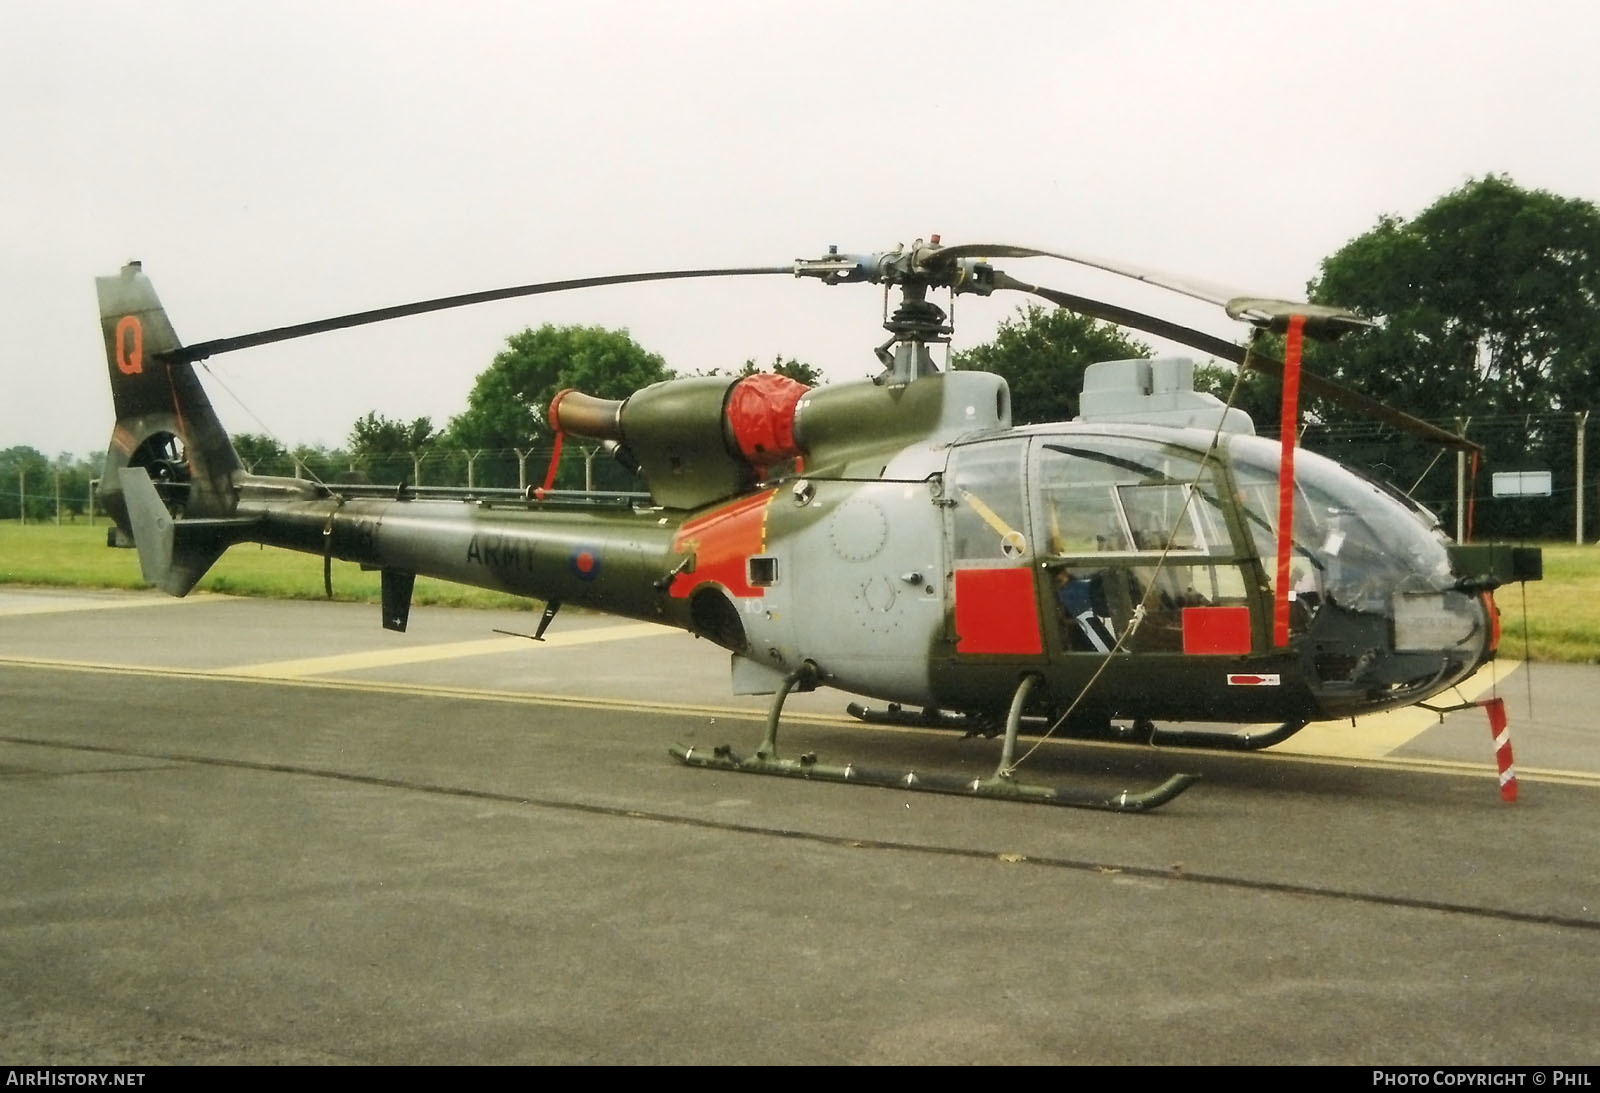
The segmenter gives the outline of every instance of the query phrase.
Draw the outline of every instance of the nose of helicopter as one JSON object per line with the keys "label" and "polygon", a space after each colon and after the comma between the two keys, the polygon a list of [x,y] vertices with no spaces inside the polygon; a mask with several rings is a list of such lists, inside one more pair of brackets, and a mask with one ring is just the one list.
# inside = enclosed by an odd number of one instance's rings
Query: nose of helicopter
{"label": "nose of helicopter", "polygon": [[[1490,592],[1473,593],[1451,590],[1440,594],[1442,617],[1447,621],[1444,626],[1433,631],[1427,640],[1434,646],[1430,651],[1439,664],[1440,678],[1428,690],[1429,696],[1444,691],[1467,679],[1496,656],[1500,637],[1499,614]],[[1397,606],[1395,631],[1397,652],[1402,652],[1401,639],[1410,635],[1409,625],[1403,625],[1408,609]]]}
{"label": "nose of helicopter", "polygon": [[1491,658],[1498,643],[1497,614],[1487,593],[1474,594],[1452,589],[1437,592],[1396,593],[1392,613],[1394,651],[1398,654],[1415,653],[1433,653],[1452,661],[1460,661],[1474,668]]}
{"label": "nose of helicopter", "polygon": [[1314,619],[1309,633],[1313,687],[1328,717],[1354,716],[1424,701],[1459,684],[1494,657],[1498,641],[1497,614],[1488,595],[1454,590],[1395,593],[1386,619],[1328,605]]}

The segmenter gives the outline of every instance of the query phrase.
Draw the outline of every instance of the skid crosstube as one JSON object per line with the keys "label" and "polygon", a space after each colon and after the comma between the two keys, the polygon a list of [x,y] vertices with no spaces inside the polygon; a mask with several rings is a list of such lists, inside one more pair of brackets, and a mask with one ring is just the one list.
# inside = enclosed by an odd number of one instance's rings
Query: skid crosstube
{"label": "skid crosstube", "polygon": [[1068,786],[1043,786],[1020,782],[1011,777],[975,778],[943,772],[893,771],[850,765],[841,766],[819,763],[813,755],[790,759],[739,756],[727,745],[707,747],[674,745],[669,752],[683,764],[700,768],[948,794],[1120,812],[1147,812],[1171,801],[1199,779],[1197,775],[1181,773],[1152,788],[1140,791],[1125,790],[1111,794]]}

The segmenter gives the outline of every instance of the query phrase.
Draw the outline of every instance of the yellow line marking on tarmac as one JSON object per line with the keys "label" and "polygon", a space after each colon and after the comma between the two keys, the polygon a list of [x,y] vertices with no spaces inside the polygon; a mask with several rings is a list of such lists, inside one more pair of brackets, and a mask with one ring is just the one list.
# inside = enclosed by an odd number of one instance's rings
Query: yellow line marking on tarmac
{"label": "yellow line marking on tarmac", "polygon": [[[1354,759],[1377,759],[1386,757],[1439,723],[1440,715],[1413,705],[1403,709],[1358,717],[1353,725],[1348,721],[1317,722],[1307,726],[1277,748],[1280,753],[1304,753]],[[1451,691],[1437,696],[1432,701],[1440,705],[1449,705],[1456,701],[1477,701],[1500,685],[1520,665],[1520,661],[1498,660],[1485,665]]]}
{"label": "yellow line marking on tarmac", "polygon": [[[159,676],[177,679],[297,687],[419,697],[593,709],[640,713],[657,713],[742,719],[759,723],[765,721],[765,709],[586,696],[382,681],[294,676],[253,675],[225,669],[185,669],[162,666],[0,655],[0,666],[8,666],[128,676]],[[864,723],[847,716],[817,714],[785,710],[784,722],[860,727]],[[948,731],[894,726],[869,726],[877,731],[949,733]]]}
{"label": "yellow line marking on tarmac", "polygon": [[[217,674],[233,677],[294,678],[527,650],[531,638],[508,636],[497,638],[409,646],[238,666],[214,670]],[[543,640],[543,645],[570,646],[662,636],[680,632],[651,622],[589,628],[553,634]]]}
{"label": "yellow line marking on tarmac", "polygon": [[163,595],[127,598],[57,597],[41,598],[38,602],[0,608],[0,617],[13,617],[100,610],[152,607],[208,601],[219,598],[202,595],[179,598]]}
{"label": "yellow line marking on tarmac", "polygon": [[[477,701],[636,713],[724,718],[761,724],[766,714],[760,709],[652,701],[362,680],[264,676],[209,669],[174,669],[170,667],[0,655],[0,666],[131,676],[154,676],[201,681],[306,688],[465,701]],[[1495,771],[1492,761],[1483,763],[1399,757],[1359,757],[1289,753],[1281,747],[1268,751],[1205,753],[1235,762],[1280,762],[1337,767],[1352,766],[1466,777],[1493,782]],[[949,729],[867,724],[848,717],[785,710],[784,723],[853,728],[878,733],[952,736]],[[1600,772],[1517,765],[1518,780],[1600,789]],[[1055,739],[1051,743],[1070,748],[1129,750],[1129,744]]]}

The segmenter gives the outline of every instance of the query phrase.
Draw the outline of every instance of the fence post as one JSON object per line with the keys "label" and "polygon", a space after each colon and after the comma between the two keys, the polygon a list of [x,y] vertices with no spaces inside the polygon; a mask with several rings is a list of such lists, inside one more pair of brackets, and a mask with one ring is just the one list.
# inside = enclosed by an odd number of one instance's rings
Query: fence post
{"label": "fence post", "polygon": [[1581,545],[1584,541],[1585,443],[1586,425],[1590,411],[1586,410],[1576,414],[1576,500],[1575,543]]}

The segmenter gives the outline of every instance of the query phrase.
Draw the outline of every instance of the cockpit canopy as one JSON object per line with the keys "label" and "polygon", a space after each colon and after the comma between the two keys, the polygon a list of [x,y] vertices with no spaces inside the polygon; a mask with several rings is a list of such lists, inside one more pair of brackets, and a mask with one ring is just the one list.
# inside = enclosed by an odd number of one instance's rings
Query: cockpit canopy
{"label": "cockpit canopy", "polygon": [[1063,651],[1242,655],[1273,652],[1276,592],[1282,591],[1290,604],[1289,633],[1309,639],[1299,645],[1308,682],[1329,717],[1413,700],[1463,678],[1490,650],[1489,609],[1479,596],[1462,591],[1436,520],[1421,507],[1322,456],[1297,451],[1288,589],[1277,589],[1281,450],[1277,441],[1213,430],[1085,424],[1044,426],[972,438],[951,450],[943,487],[949,510],[950,560],[959,584],[963,570],[1032,567],[1038,574],[1039,601],[1049,615],[1057,601],[1068,619],[1053,647]]}
{"label": "cockpit canopy", "polygon": [[[1382,487],[1321,456],[1300,449],[1295,456],[1293,555],[1298,589],[1316,591],[1330,601],[1356,611],[1385,611],[1392,596],[1445,591],[1454,584],[1445,540],[1425,509],[1407,504]],[[1266,561],[1277,557],[1280,446],[1275,442],[1241,435],[1228,441],[1228,452],[1245,519],[1259,555]]]}

